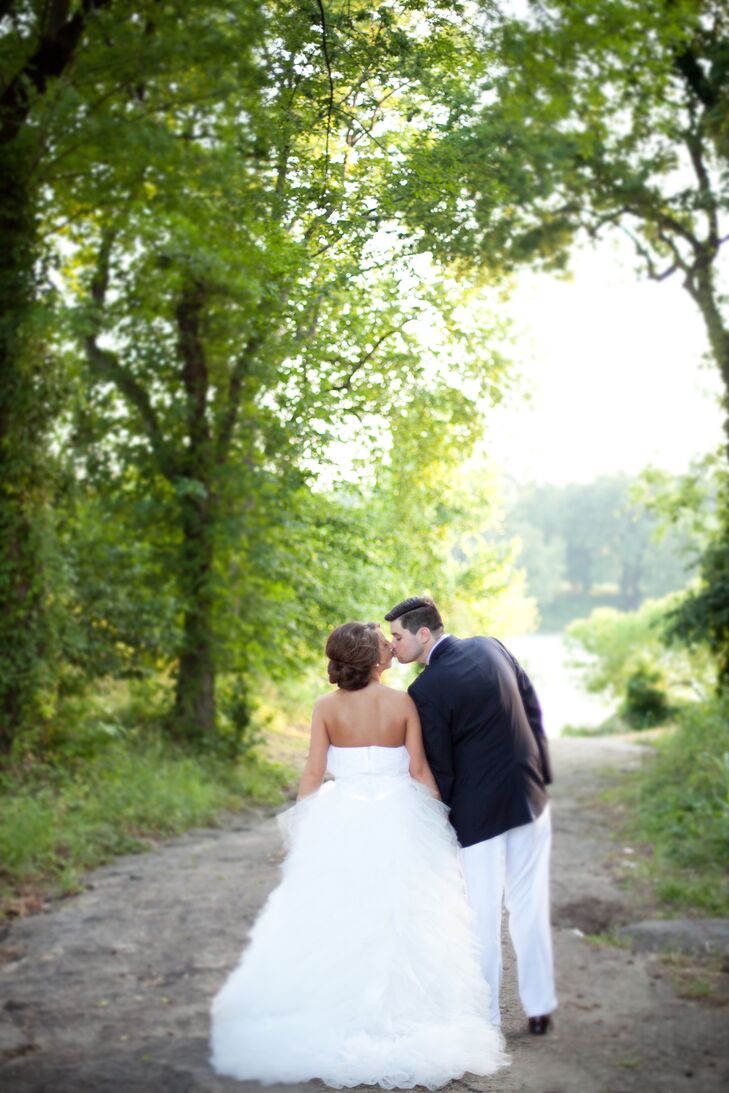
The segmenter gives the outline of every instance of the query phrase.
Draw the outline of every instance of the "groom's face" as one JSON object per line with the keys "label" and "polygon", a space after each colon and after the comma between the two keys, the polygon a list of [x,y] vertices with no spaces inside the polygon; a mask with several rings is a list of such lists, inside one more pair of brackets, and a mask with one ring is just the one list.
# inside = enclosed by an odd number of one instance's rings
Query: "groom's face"
{"label": "groom's face", "polygon": [[396,619],[391,622],[392,644],[394,653],[400,663],[410,663],[417,660],[423,654],[423,646],[418,632],[414,634],[402,627],[400,621]]}

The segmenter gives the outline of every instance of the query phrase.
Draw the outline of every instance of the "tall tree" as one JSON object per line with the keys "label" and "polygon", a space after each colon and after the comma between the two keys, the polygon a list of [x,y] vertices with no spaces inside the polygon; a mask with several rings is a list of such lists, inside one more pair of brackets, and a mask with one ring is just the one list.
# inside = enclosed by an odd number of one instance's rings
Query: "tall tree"
{"label": "tall tree", "polygon": [[[276,534],[285,508],[306,503],[300,489],[334,438],[372,431],[371,448],[392,412],[420,420],[420,443],[433,442],[429,420],[448,429],[447,445],[470,442],[479,393],[497,390],[503,362],[489,359],[478,331],[456,331],[449,294],[434,287],[396,231],[397,206],[388,197],[388,175],[420,131],[407,127],[407,117],[431,118],[467,84],[468,57],[479,63],[468,30],[459,24],[457,3],[401,3],[374,12],[364,4],[280,4],[261,8],[240,4],[240,18],[214,21],[186,46],[165,30],[184,54],[171,104],[167,73],[145,75],[142,96],[109,96],[99,127],[114,132],[116,143],[67,153],[63,168],[70,177],[61,210],[48,208],[48,219],[76,213],[66,230],[65,278],[77,295],[70,319],[85,349],[84,380],[96,389],[99,436],[92,447],[113,452],[105,461],[143,484],[178,551],[171,558],[181,612],[174,724],[179,734],[203,739],[215,726],[215,675],[224,660],[225,591],[235,559],[238,590],[246,597],[246,576],[230,535],[257,542],[261,525]],[[422,329],[439,314],[459,349],[439,365],[428,352]],[[139,46],[153,51],[162,32],[158,22]],[[100,396],[111,385],[116,397],[104,403]]]}
{"label": "tall tree", "polygon": [[9,0],[0,11],[0,296],[0,580],[0,752],[8,749],[19,727],[37,722],[44,714],[44,696],[52,695],[55,636],[52,615],[48,554],[52,548],[51,495],[47,434],[56,401],[54,366],[44,348],[42,247],[39,234],[37,163],[54,137],[47,120],[60,101],[59,88],[83,51],[89,30],[112,0],[89,0],[73,5],[64,0],[31,3]]}

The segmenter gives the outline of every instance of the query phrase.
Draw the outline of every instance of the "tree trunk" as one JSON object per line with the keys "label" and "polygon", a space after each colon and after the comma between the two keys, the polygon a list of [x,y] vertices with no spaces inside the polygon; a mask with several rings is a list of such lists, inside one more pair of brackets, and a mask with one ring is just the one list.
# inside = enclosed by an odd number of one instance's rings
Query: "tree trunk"
{"label": "tree trunk", "polygon": [[46,443],[48,424],[54,412],[48,397],[52,381],[46,360],[41,360],[29,334],[31,313],[35,305],[34,269],[38,248],[32,167],[38,134],[25,141],[26,125],[35,96],[42,97],[50,82],[60,77],[73,61],[90,13],[107,7],[112,0],[87,0],[81,7],[55,0],[28,15],[26,29],[36,20],[31,36],[36,45],[20,69],[0,86],[0,358],[0,752],[7,752],[25,726],[38,726],[55,700],[55,639],[45,561],[52,532],[49,519],[49,476]]}
{"label": "tree trunk", "polygon": [[2,311],[0,318],[0,751],[7,753],[22,730],[29,724],[38,725],[42,706],[41,691],[46,686],[46,700],[53,689],[50,652],[53,643],[46,610],[46,585],[42,561],[47,549],[47,484],[49,477],[44,440],[50,411],[42,389],[47,378],[35,360],[27,331],[35,296],[33,270],[36,242],[36,228],[28,180],[21,156],[0,148],[0,304]]}
{"label": "tree trunk", "polygon": [[182,499],[182,517],[183,539],[181,554],[180,586],[185,602],[182,647],[179,658],[176,685],[175,733],[190,740],[209,739],[215,730],[216,719],[213,608],[213,525],[209,498],[201,499],[188,497]]}
{"label": "tree trunk", "polygon": [[[729,694],[729,583],[726,578],[729,573],[729,484],[725,482],[719,501],[720,528],[714,545],[704,556],[701,569],[707,591],[704,597],[704,631],[710,647],[717,660],[719,690]],[[729,461],[729,330],[724,323],[714,281],[712,262],[708,259],[690,272],[684,284],[699,308],[703,317],[712,353],[719,368],[724,385],[723,403],[725,414],[724,420],[725,450]]]}
{"label": "tree trunk", "polygon": [[185,738],[199,740],[212,737],[216,727],[214,635],[213,612],[214,529],[215,511],[212,487],[215,464],[215,452],[208,421],[208,373],[201,328],[207,296],[205,287],[197,281],[190,281],[184,286],[176,312],[181,378],[186,397],[188,446],[178,486],[180,495],[182,538],[180,561],[179,584],[184,604],[183,640],[178,663],[175,715],[175,731]]}
{"label": "tree trunk", "polygon": [[706,261],[693,269],[686,279],[685,286],[699,308],[704,322],[712,354],[719,368],[724,386],[723,404],[725,411],[724,427],[726,440],[725,446],[729,457],[729,330],[724,323],[715,287],[713,269],[707,256]]}

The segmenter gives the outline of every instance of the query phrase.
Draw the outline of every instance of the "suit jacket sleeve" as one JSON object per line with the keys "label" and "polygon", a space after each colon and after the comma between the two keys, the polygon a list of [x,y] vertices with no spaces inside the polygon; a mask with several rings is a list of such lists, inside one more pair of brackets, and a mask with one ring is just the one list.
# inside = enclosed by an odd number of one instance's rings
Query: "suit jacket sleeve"
{"label": "suit jacket sleeve", "polygon": [[454,782],[454,770],[451,729],[448,717],[444,712],[416,688],[411,687],[408,692],[414,700],[420,718],[426,755],[427,759],[437,783],[442,800],[446,805],[450,805]]}
{"label": "suit jacket sleeve", "polygon": [[551,784],[553,780],[547,738],[543,726],[541,708],[534,688],[527,674],[513,655],[502,643],[498,642],[514,667],[516,673],[517,683],[520,694],[527,718],[539,750],[543,777],[545,784]]}

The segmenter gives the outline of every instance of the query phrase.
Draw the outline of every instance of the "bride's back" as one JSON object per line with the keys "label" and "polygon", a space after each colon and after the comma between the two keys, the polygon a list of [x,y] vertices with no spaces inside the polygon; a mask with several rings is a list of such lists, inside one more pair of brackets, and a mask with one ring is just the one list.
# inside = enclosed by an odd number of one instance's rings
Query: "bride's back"
{"label": "bride's back", "polygon": [[402,692],[396,691],[377,682],[372,681],[364,688],[352,691],[340,689],[320,699],[319,704],[330,742],[339,747],[377,746],[396,747],[405,744],[408,707],[407,696]]}

